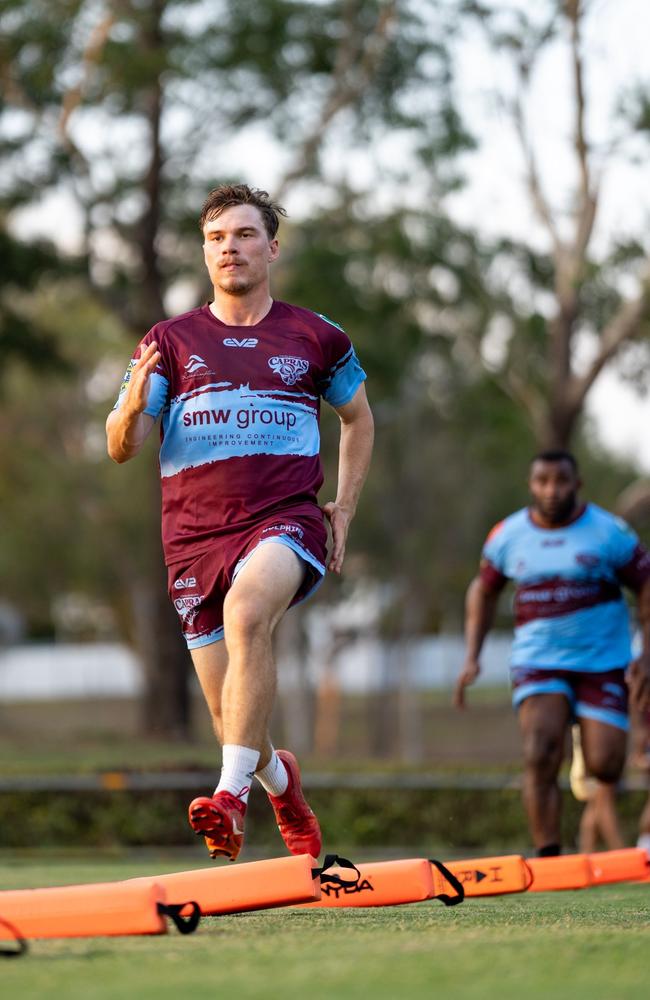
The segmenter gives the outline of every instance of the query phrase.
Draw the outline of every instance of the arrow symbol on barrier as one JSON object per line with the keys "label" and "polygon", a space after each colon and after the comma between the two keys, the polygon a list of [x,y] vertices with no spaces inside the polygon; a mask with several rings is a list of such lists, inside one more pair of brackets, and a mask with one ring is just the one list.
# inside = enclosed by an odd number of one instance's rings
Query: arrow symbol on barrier
{"label": "arrow symbol on barrier", "polygon": [[475,874],[476,882],[479,883],[488,876],[487,875],[487,874],[482,872],[478,870],[475,870]]}

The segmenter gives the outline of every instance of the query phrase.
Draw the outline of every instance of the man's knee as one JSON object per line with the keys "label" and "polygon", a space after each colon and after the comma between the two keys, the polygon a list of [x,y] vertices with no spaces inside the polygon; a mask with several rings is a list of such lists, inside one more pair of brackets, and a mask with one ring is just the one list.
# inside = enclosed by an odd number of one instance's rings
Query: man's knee
{"label": "man's knee", "polygon": [[537,728],[533,728],[523,734],[523,753],[525,766],[541,777],[555,777],[559,769],[563,754],[563,740],[558,734]]}
{"label": "man's knee", "polygon": [[625,751],[611,747],[599,747],[591,750],[586,761],[587,770],[591,776],[604,783],[615,783],[619,780],[622,773],[625,761]]}
{"label": "man's knee", "polygon": [[224,627],[227,642],[237,638],[241,640],[249,640],[262,636],[269,635],[271,630],[271,622],[267,609],[259,602],[245,594],[231,590],[226,596],[223,609]]}

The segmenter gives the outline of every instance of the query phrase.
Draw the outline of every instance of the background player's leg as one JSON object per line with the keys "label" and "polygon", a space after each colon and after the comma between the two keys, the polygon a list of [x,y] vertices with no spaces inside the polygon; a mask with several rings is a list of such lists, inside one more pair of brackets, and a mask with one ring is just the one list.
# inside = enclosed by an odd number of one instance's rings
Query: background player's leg
{"label": "background player's leg", "polygon": [[560,845],[560,827],[561,801],[557,778],[564,753],[564,742],[570,719],[570,708],[568,700],[563,694],[546,694],[531,695],[523,701],[519,709],[519,724],[523,739],[524,773],[523,796],[533,843],[537,851],[552,850]]}
{"label": "background player's leg", "polygon": [[587,772],[597,779],[596,787],[593,798],[593,806],[595,827],[608,849],[616,849],[625,846],[619,824],[616,805],[616,784],[620,778],[625,764],[627,740],[627,735],[624,730],[590,718],[580,718],[581,739]]}
{"label": "background player's leg", "polygon": [[272,636],[274,629],[302,583],[306,566],[292,549],[278,542],[268,542],[256,549],[238,574],[224,601],[224,625],[228,664],[222,687],[221,708],[223,742],[252,748],[260,751],[259,768],[264,768],[270,759],[268,727],[276,692],[276,669],[272,649]]}

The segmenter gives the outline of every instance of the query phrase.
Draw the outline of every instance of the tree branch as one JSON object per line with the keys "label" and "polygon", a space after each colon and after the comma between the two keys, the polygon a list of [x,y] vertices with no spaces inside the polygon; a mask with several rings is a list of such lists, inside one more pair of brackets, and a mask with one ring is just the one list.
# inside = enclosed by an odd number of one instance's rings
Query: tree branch
{"label": "tree branch", "polygon": [[580,378],[573,378],[569,391],[570,406],[580,409],[591,387],[602,370],[624,344],[632,340],[639,334],[641,325],[650,315],[650,266],[648,266],[644,275],[642,289],[637,297],[623,302],[615,315],[602,332],[599,351],[585,375]]}
{"label": "tree branch", "polygon": [[313,167],[330,123],[341,110],[357,101],[372,79],[388,44],[391,28],[398,15],[398,0],[390,0],[382,6],[374,29],[364,42],[356,17],[358,6],[356,0],[347,0],[343,14],[344,29],[337,53],[332,74],[333,83],[316,124],[304,140],[293,165],[279,182],[275,195],[279,200],[293,182],[303,176]]}
{"label": "tree branch", "polygon": [[86,164],[86,157],[72,138],[69,131],[69,121],[72,114],[80,104],[93,72],[100,60],[102,53],[115,19],[114,14],[108,13],[91,33],[81,58],[81,77],[77,85],[67,90],[63,97],[58,127],[60,138],[63,145],[78,161]]}

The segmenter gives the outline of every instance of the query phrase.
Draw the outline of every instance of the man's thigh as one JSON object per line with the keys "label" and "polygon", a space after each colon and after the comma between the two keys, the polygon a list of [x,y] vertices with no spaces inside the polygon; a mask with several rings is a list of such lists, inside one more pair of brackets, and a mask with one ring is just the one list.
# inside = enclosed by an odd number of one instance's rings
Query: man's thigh
{"label": "man's thigh", "polygon": [[582,747],[587,771],[603,781],[616,781],[622,772],[625,761],[629,725],[628,710],[628,697],[623,668],[604,672],[583,672],[576,678],[575,689],[576,698],[575,713],[580,725]]}
{"label": "man's thigh", "polygon": [[525,758],[531,763],[539,763],[550,760],[560,763],[563,756],[565,736],[571,717],[571,708],[569,700],[563,693],[532,693],[520,702],[518,708],[519,724],[523,739]]}
{"label": "man's thigh", "polygon": [[305,562],[293,549],[278,539],[273,538],[260,544],[250,552],[240,566],[225,599],[224,606],[224,623],[227,641],[229,628],[241,617],[252,623],[265,623],[272,630],[290,605],[303,583],[307,570]]}

